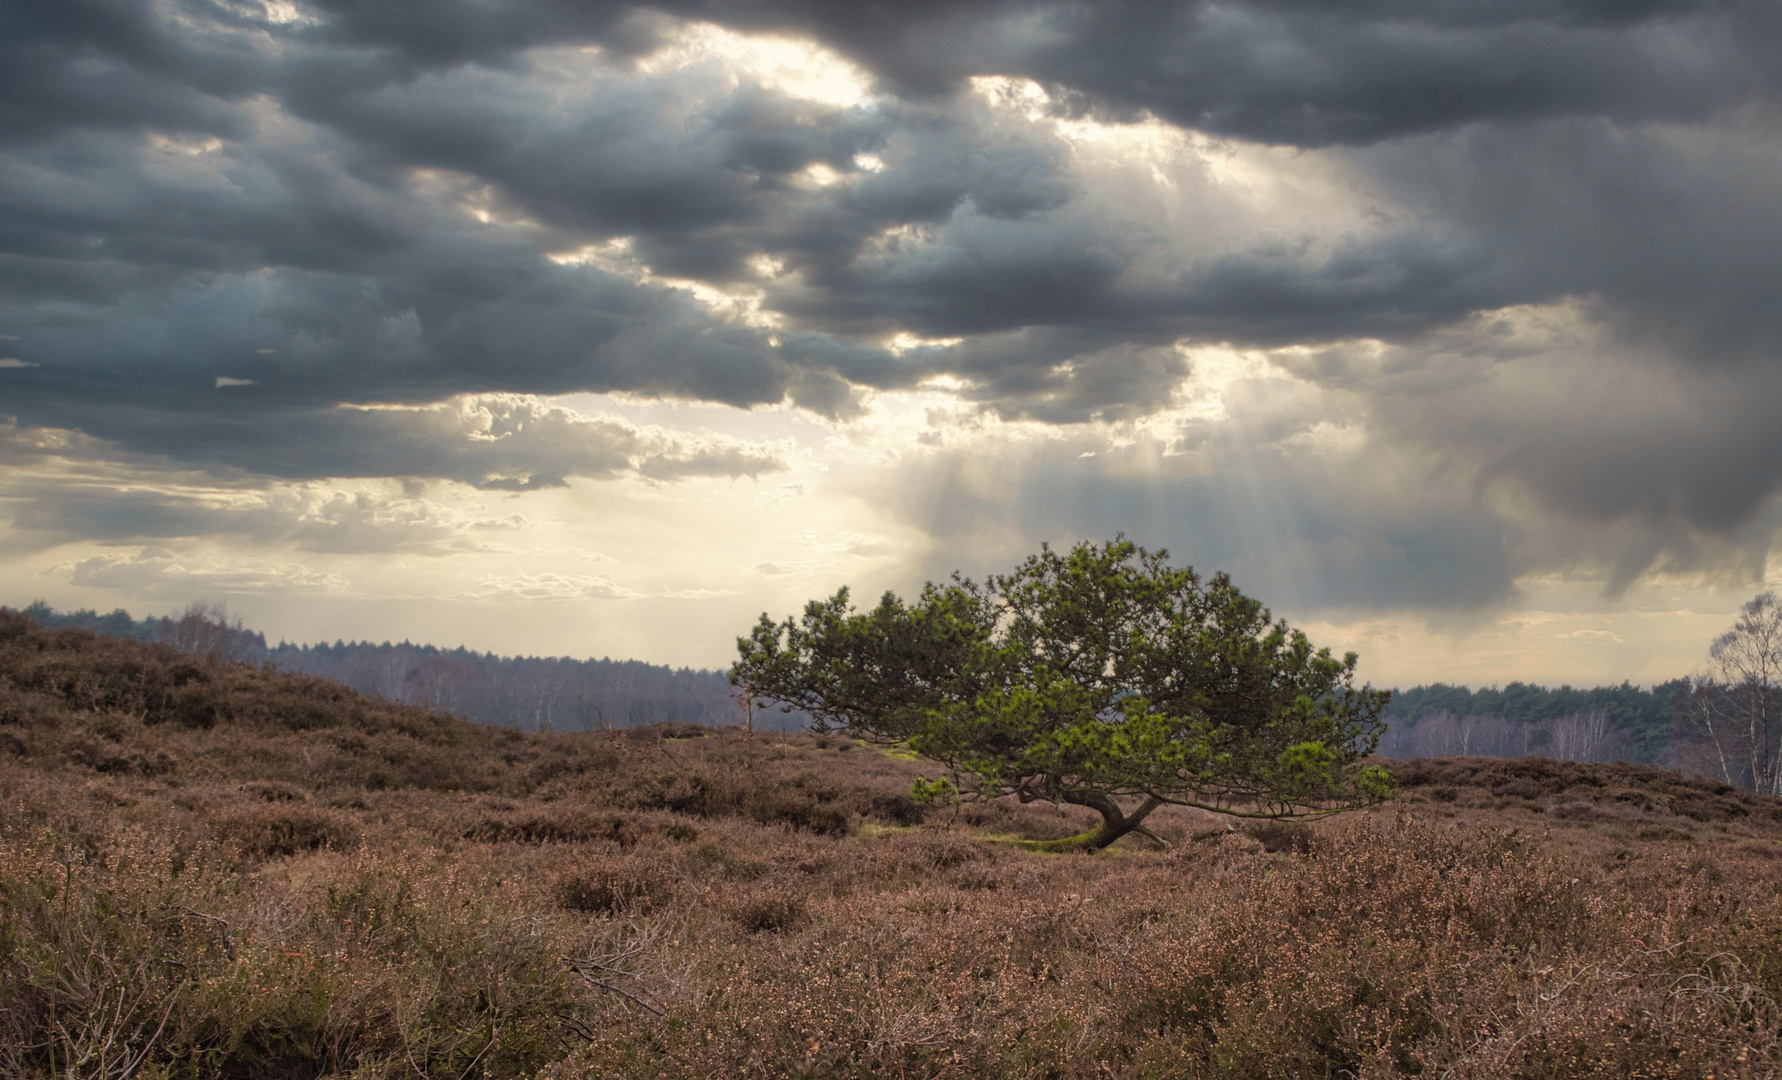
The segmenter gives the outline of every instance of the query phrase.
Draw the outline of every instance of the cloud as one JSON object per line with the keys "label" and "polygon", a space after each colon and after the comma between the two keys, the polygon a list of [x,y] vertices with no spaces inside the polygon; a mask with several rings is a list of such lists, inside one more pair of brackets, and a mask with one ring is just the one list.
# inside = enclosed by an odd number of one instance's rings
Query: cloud
{"label": "cloud", "polygon": [[650,480],[671,481],[692,477],[755,477],[783,470],[786,466],[785,452],[779,447],[767,447],[721,438],[658,434],[645,441],[646,450],[635,459],[638,474]]}
{"label": "cloud", "polygon": [[[839,425],[866,425],[877,399],[932,394],[960,420],[892,447],[913,462],[910,482],[883,496],[946,549],[969,536],[1154,528],[1307,604],[1489,608],[1533,571],[1600,573],[1612,591],[1655,572],[1762,574],[1782,471],[1782,442],[1772,435],[1782,242],[1776,5],[1762,2],[1151,3],[907,4],[894,22],[859,4],[670,0],[627,7],[445,0],[417,9],[329,0],[263,9],[174,0],[162,5],[84,3],[37,11],[0,45],[0,324],[9,342],[0,458],[52,458],[91,475],[55,505],[48,486],[14,487],[19,535],[136,544],[215,535],[315,552],[457,551],[479,528],[414,502],[329,488],[361,480],[527,493],[584,480],[760,477],[789,468],[790,446],[575,414],[550,400],[576,391],[719,403],[743,410],[789,402]],[[1275,367],[1195,398],[1206,357],[1225,349]],[[515,580],[518,592],[600,586]],[[984,439],[1046,430],[1014,449]]]}
{"label": "cloud", "polygon": [[545,572],[521,574],[485,579],[477,589],[456,595],[455,599],[504,602],[634,599],[642,594],[602,576],[594,575],[573,575]]}
{"label": "cloud", "polygon": [[[1073,92],[1076,109],[1148,110],[1179,124],[1230,134],[1307,144],[1377,139],[1490,119],[1611,112],[1619,119],[1686,119],[1739,99],[1776,74],[1760,43],[1774,24],[1774,8],[1761,4],[1548,2],[1495,4],[1481,0],[1423,8],[1359,3],[1317,5],[1184,3],[1008,4],[999,0],[910,6],[888,21],[869,9],[798,0],[740,5],[698,0],[652,4],[655,11],[714,20],[734,29],[814,37],[866,67],[888,92],[917,97],[944,94],[971,75],[992,72],[1028,77]],[[542,44],[599,42],[618,54],[647,55],[674,33],[675,23],[636,9],[566,9],[539,1],[492,9],[463,0],[395,18],[363,5],[327,0],[314,6],[325,39],[371,49],[390,69],[448,68],[469,62],[496,66]]]}
{"label": "cloud", "polygon": [[[989,408],[1068,421],[1141,409],[1163,375],[1153,364],[1181,334],[1279,340],[1285,333],[1388,332],[1450,317],[1494,298],[1468,283],[1472,256],[1416,234],[1345,242],[1329,252],[1235,240],[1204,250],[1128,215],[1088,183],[1084,153],[1054,123],[962,88],[953,98],[874,96],[841,106],[772,82],[697,34],[640,65],[568,47],[628,32],[622,21],[508,13],[529,30],[468,65],[382,37],[396,28],[324,5],[295,22],[220,21],[195,8],[177,22],[96,10],[92,23],[45,23],[35,57],[98,54],[147,81],[172,81],[186,91],[119,112],[54,79],[37,91],[57,98],[59,126],[18,128],[0,160],[0,196],[18,224],[11,263],[0,264],[0,321],[27,328],[45,368],[15,388],[17,413],[32,423],[77,428],[146,451],[194,455],[238,426],[269,424],[291,437],[336,404],[422,404],[462,393],[618,391],[753,405],[789,399],[833,416],[855,411],[853,386],[891,388],[947,371],[972,379]],[[905,357],[882,341],[899,329],[922,336],[1003,335]],[[453,41],[482,18],[455,6],[405,27]],[[255,392],[218,404],[190,393],[220,367]],[[1182,212],[1213,221],[1233,208],[1198,185]],[[563,259],[562,253],[623,243],[623,259]],[[1082,384],[1032,395],[1033,381]],[[354,27],[380,36],[350,45]]]}
{"label": "cloud", "polygon": [[1401,347],[1370,343],[1281,355],[1280,363],[1345,401],[1352,416],[1377,440],[1426,461],[1429,475],[1516,520],[1525,544],[1524,569],[1596,573],[1616,593],[1649,572],[1722,575],[1760,580],[1779,518],[1777,495],[1782,489],[1782,437],[1767,420],[1767,404],[1782,389],[1773,370],[1737,365],[1686,367],[1661,350],[1632,348],[1593,318],[1589,305],[1565,305],[1494,316],[1477,325]]}
{"label": "cloud", "polygon": [[421,499],[374,491],[346,492],[306,486],[282,487],[269,491],[203,491],[147,485],[120,489],[103,482],[37,483],[16,486],[4,493],[12,502],[13,547],[41,547],[78,539],[117,544],[220,537],[261,547],[282,546],[307,553],[372,555],[402,553],[437,556],[486,549],[482,534],[524,527],[511,516],[493,516]]}
{"label": "cloud", "polygon": [[[519,491],[562,486],[574,478],[605,479],[634,476],[665,482],[698,477],[757,477],[786,469],[790,449],[783,443],[750,442],[729,437],[644,428],[611,416],[591,416],[527,395],[488,394],[453,398],[436,404],[413,406],[336,406],[250,418],[214,414],[193,420],[184,430],[158,436],[182,440],[173,461],[236,477],[245,475],[296,480],[395,478],[413,480],[448,480],[487,490]],[[40,453],[69,452],[77,444],[85,455],[145,460],[157,448],[151,440],[122,439],[120,445],[84,438],[70,440],[15,423],[9,431],[13,445],[23,450],[30,429]]]}
{"label": "cloud", "polygon": [[1578,639],[1590,642],[1599,642],[1621,644],[1624,638],[1612,631],[1600,629],[1579,629],[1553,635],[1557,639]]}
{"label": "cloud", "polygon": [[477,601],[510,602],[562,602],[592,600],[684,599],[701,600],[735,595],[733,590],[695,587],[685,588],[662,588],[649,592],[641,592],[600,575],[584,575],[538,572],[487,578],[477,588],[454,595],[451,599]]}
{"label": "cloud", "polygon": [[1365,155],[1372,169],[1402,201],[1446,222],[1504,276],[1514,276],[1531,294],[1588,299],[1624,348],[1637,355],[1657,350],[1691,363],[1763,365],[1773,361],[1782,321],[1769,287],[1782,237],[1782,198],[1762,179],[1782,166],[1782,132],[1772,108],[1736,110],[1710,124],[1625,126],[1594,117],[1508,125],[1485,125],[1401,143]]}
{"label": "cloud", "polygon": [[[701,477],[734,478],[769,474],[787,467],[788,447],[708,434],[677,433],[606,417],[592,417],[531,398],[486,395],[427,407],[337,408],[323,421],[308,424],[328,437],[318,446],[296,438],[304,427],[246,433],[229,460],[214,463],[230,475],[226,482],[72,432],[0,423],[0,459],[15,470],[0,487],[12,533],[3,543],[12,550],[30,550],[79,539],[125,544],[214,537],[321,554],[404,553],[438,555],[486,550],[489,535],[526,529],[523,513],[493,514],[446,491],[430,499],[414,487],[418,480],[450,480],[486,490],[518,492],[565,486],[571,479],[633,477],[660,484]],[[374,482],[344,491],[331,476]],[[401,480],[408,490],[391,490],[385,480]],[[219,457],[228,446],[206,448]]]}
{"label": "cloud", "polygon": [[29,427],[18,424],[14,418],[0,417],[0,463],[15,465],[38,462],[46,458],[61,455],[94,455],[104,453],[104,444],[73,431]]}
{"label": "cloud", "polygon": [[284,440],[270,439],[255,470],[277,475],[388,476],[455,480],[485,489],[522,490],[564,485],[570,477],[611,478],[634,473],[657,481],[703,476],[737,477],[762,475],[784,469],[786,448],[714,436],[695,436],[636,426],[613,417],[591,417],[524,395],[479,395],[426,406],[336,407],[324,418],[306,417],[306,426],[331,428],[331,445],[313,450],[319,459],[284,461],[281,454]]}
{"label": "cloud", "polygon": [[223,557],[180,555],[161,549],[145,548],[134,555],[101,555],[53,567],[50,573],[67,578],[76,587],[123,590],[149,599],[186,600],[196,596],[240,595],[339,594],[347,592],[347,583],[340,577],[300,565],[283,563],[246,565]]}
{"label": "cloud", "polygon": [[654,595],[666,599],[689,600],[702,600],[726,597],[738,595],[737,590],[727,589],[695,588],[662,589]]}

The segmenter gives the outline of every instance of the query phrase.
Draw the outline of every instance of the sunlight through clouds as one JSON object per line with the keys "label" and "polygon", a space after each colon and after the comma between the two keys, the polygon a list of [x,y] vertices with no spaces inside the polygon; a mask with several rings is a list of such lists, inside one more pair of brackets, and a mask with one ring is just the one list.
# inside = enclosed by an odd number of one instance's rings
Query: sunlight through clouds
{"label": "sunlight through clouds", "polygon": [[682,23],[665,31],[661,48],[638,61],[638,69],[650,75],[712,63],[719,64],[736,78],[745,78],[799,98],[844,108],[864,103],[870,97],[871,81],[869,74],[839,54],[810,40],[738,33],[711,23]]}

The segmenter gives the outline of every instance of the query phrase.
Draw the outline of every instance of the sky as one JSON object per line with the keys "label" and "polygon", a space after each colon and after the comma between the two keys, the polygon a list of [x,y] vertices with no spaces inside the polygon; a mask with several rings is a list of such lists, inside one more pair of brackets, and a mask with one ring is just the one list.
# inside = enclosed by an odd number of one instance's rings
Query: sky
{"label": "sky", "polygon": [[813,0],[431,0],[14,0],[0,9],[0,601],[162,613],[218,601],[276,640],[404,639],[488,650],[725,667],[752,621],[849,585],[857,597],[1009,569],[1040,545],[1126,537],[1235,582],[1336,652],[1354,649],[1374,683],[1649,683],[1695,671],[1740,604],[1782,577],[1771,557],[1782,521],[1782,9],[1774,0],[1338,0],[832,3]]}

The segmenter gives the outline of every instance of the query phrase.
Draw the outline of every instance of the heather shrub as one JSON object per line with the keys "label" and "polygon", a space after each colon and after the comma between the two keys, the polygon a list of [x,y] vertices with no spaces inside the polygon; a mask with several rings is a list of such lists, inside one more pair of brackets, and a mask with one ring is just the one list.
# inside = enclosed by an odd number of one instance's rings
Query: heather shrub
{"label": "heather shrub", "polygon": [[464,833],[466,839],[489,843],[502,842],[531,844],[609,842],[628,849],[636,844],[644,833],[633,820],[625,815],[592,811],[586,808],[553,805],[543,810],[485,819]]}
{"label": "heather shrub", "polygon": [[239,790],[250,797],[271,803],[308,801],[309,795],[293,784],[277,781],[251,781],[240,786]]}
{"label": "heather shrub", "polygon": [[1548,793],[1548,789],[1536,781],[1526,778],[1516,778],[1500,784],[1493,789],[1493,794],[1503,797],[1535,800]]}
{"label": "heather shrub", "polygon": [[[872,792],[864,800],[858,811],[863,815],[891,825],[910,826],[920,824],[927,818],[929,807],[916,802],[908,792]],[[841,749],[849,749],[854,744],[846,742]]]}
{"label": "heather shrub", "polygon": [[[1404,823],[1392,830],[1348,828],[1320,840],[1285,864],[1240,875],[1200,922],[1174,928],[1109,958],[1099,970],[1114,987],[1125,981],[1126,1023],[1157,1034],[1139,1057],[1154,1064],[1191,1062],[1205,1076],[1419,1075],[1439,1066],[1458,1075],[1627,1076],[1662,1060],[1662,1075],[1695,1075],[1733,1045],[1713,1015],[1729,1008],[1774,1038],[1774,998],[1753,996],[1749,984],[1728,985],[1726,964],[1688,937],[1671,912],[1657,916],[1630,894],[1611,899],[1574,876],[1578,870],[1505,833],[1474,842]],[[1681,1009],[1672,997],[1679,980],[1717,990]]]}
{"label": "heather shrub", "polygon": [[0,727],[14,727],[25,728],[55,726],[61,712],[55,699],[49,695],[22,689],[15,686],[0,686]]}
{"label": "heather shrub", "polygon": [[592,914],[608,915],[649,911],[673,894],[673,881],[660,867],[651,862],[634,858],[592,857],[581,861],[557,877],[551,888],[552,897],[563,910]]}
{"label": "heather shrub", "polygon": [[783,883],[772,883],[765,886],[747,891],[726,904],[725,908],[730,917],[745,930],[751,933],[778,932],[795,929],[807,920],[809,913],[805,899]]}
{"label": "heather shrub", "polygon": [[1303,824],[1283,821],[1258,821],[1247,824],[1244,831],[1258,840],[1266,852],[1303,851],[1311,848],[1314,835],[1312,829]]}
{"label": "heather shrub", "polygon": [[606,794],[620,805],[644,809],[664,810],[695,817],[744,817],[760,823],[821,835],[841,835],[850,831],[852,818],[838,790],[810,774],[771,770],[677,770],[651,774],[647,772],[632,777],[630,785]]}
{"label": "heather shrub", "polygon": [[1677,842],[1690,843],[1694,841],[1694,834],[1686,829],[1667,825],[1649,825],[1638,830],[1635,835],[1638,840],[1649,842]]}
{"label": "heather shrub", "polygon": [[682,842],[689,842],[699,838],[699,829],[690,823],[678,821],[661,826],[660,830],[664,836],[671,840]]}
{"label": "heather shrub", "polygon": [[753,793],[747,804],[748,815],[760,824],[780,826],[820,835],[843,835],[851,830],[851,816],[845,807],[836,803],[832,794],[825,792],[815,794],[798,788],[772,788],[764,786]]}
{"label": "heather shrub", "polygon": [[359,858],[328,868],[324,889],[280,897],[277,916],[238,898],[238,879],[201,851],[187,854],[178,871],[172,848],[142,837],[111,851],[77,854],[45,836],[32,844],[0,847],[0,896],[5,896],[5,932],[0,941],[0,1069],[7,1075],[118,1075],[148,1062],[154,1074],[242,1077],[348,1073],[380,1075],[400,1069],[459,1075],[486,1063],[495,1076],[529,1071],[563,1053],[561,1013],[586,1008],[590,994],[564,972],[558,952],[567,946],[501,915],[514,899],[500,889],[434,875],[425,890],[415,887],[424,871],[416,865]]}
{"label": "heather shrub", "polygon": [[243,854],[251,858],[274,858],[329,848],[340,850],[351,846],[358,841],[359,831],[354,823],[337,812],[315,807],[285,804],[251,806],[221,814],[215,822],[218,835],[233,842]]}
{"label": "heather shrub", "polygon": [[1754,814],[1768,821],[1782,822],[1782,803],[1747,793],[1721,782],[1653,767],[1618,763],[1597,765],[1535,757],[1519,759],[1455,758],[1392,763],[1392,774],[1401,791],[1429,790],[1430,797],[1451,802],[1450,793],[1470,788],[1531,802],[1558,801],[1629,804],[1648,810],[1663,804],[1669,813],[1704,821],[1735,821]]}
{"label": "heather shrub", "polygon": [[921,838],[916,846],[921,858],[929,865],[938,869],[948,869],[986,860],[991,857],[991,850],[987,845],[971,839],[940,833],[935,833]]}
{"label": "heather shrub", "polygon": [[738,851],[733,845],[714,841],[705,841],[692,848],[682,861],[690,876],[752,882],[768,873],[768,863]]}
{"label": "heather shrub", "polygon": [[1554,805],[1548,808],[1547,813],[1558,819],[1576,821],[1591,821],[1598,820],[1606,816],[1591,803],[1584,801],[1571,801]]}

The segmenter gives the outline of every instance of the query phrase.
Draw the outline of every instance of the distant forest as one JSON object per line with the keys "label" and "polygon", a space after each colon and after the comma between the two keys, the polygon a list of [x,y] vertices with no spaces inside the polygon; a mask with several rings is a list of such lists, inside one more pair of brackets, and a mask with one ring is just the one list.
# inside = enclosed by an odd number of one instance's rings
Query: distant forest
{"label": "distant forest", "polygon": [[[180,648],[327,678],[367,694],[453,713],[478,722],[535,730],[546,726],[563,732],[661,723],[740,724],[741,708],[732,700],[724,672],[663,666],[634,660],[515,657],[408,643],[339,642],[312,645],[268,644],[263,635],[229,619],[225,610],[196,605],[183,616],[136,620],[122,608],[104,616],[92,610],[59,612],[40,601],[21,610],[45,628],[76,627],[107,635],[168,643]],[[772,709],[757,714],[756,726],[793,730],[804,726],[805,717]]]}
{"label": "distant forest", "polygon": [[[633,660],[515,657],[407,643],[338,642],[318,645],[268,644],[262,635],[230,620],[224,610],[196,604],[180,617],[135,619],[122,608],[104,616],[92,610],[61,613],[40,601],[22,610],[46,628],[77,627],[109,635],[167,642],[179,648],[321,676],[368,694],[453,713],[488,724],[569,731],[663,723],[738,724],[742,717],[722,671],[670,667]],[[1584,689],[1517,683],[1479,690],[1439,683],[1396,691],[1386,714],[1390,725],[1379,752],[1397,759],[1462,755],[1505,757],[1536,755],[1575,760],[1657,763],[1712,776],[1707,748],[1683,717],[1692,684],[1679,679],[1647,689],[1628,684]],[[757,726],[801,728],[807,718],[770,709],[757,715]]]}
{"label": "distant forest", "polygon": [[1582,689],[1566,686],[1551,688],[1521,682],[1477,690],[1439,683],[1396,691],[1386,713],[1390,728],[1379,749],[1384,756],[1402,759],[1462,755],[1502,757],[1537,755],[1585,761],[1623,761],[1666,764],[1696,772],[1701,749],[1681,713],[1693,686],[1681,678],[1646,689],[1630,684]]}

